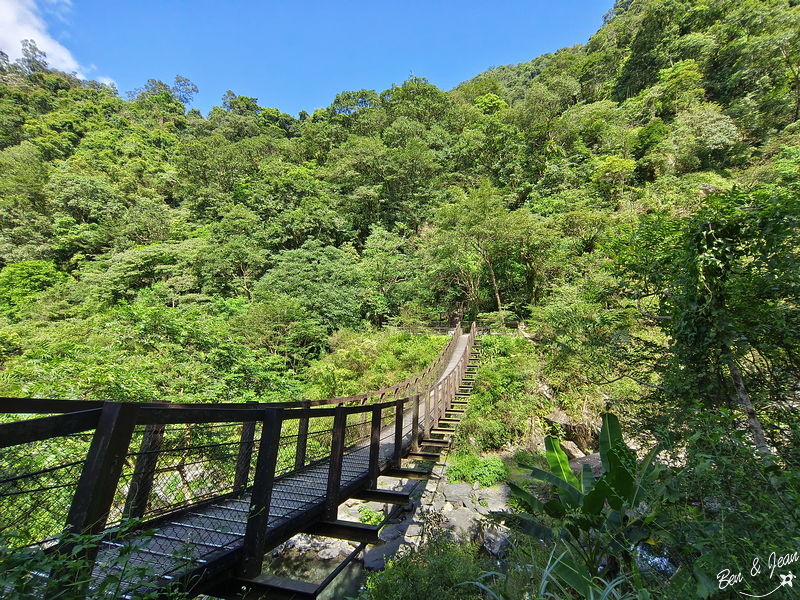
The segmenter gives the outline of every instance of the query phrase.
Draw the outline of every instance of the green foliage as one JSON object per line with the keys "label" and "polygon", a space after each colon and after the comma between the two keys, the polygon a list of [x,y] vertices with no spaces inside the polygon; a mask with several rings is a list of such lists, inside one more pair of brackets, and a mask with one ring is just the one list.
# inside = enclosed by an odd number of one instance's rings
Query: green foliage
{"label": "green foliage", "polygon": [[446,473],[450,481],[464,481],[471,484],[477,482],[483,487],[488,487],[508,477],[508,469],[502,459],[496,455],[482,457],[473,452],[460,452],[453,457],[452,462],[448,467]]}
{"label": "green foliage", "polygon": [[[0,589],[4,589],[4,598],[11,600],[26,600],[32,598],[63,598],[67,600],[96,600],[110,598],[129,597],[136,600],[145,600],[163,597],[176,600],[189,597],[176,585],[160,590],[146,588],[155,586],[146,580],[154,581],[159,571],[156,562],[143,562],[134,556],[137,552],[146,550],[152,540],[153,531],[136,532],[138,521],[130,520],[99,535],[64,534],[58,537],[56,548],[46,551],[40,547],[10,548],[0,537]],[[103,552],[104,535],[110,535],[112,540],[119,544],[118,551],[103,557],[107,575],[99,580],[91,578],[93,562],[86,558],[87,553]],[[179,561],[189,561],[188,557],[177,551],[173,557]],[[135,590],[127,589],[128,581],[141,581]],[[133,541],[129,536],[138,533]]]}
{"label": "green foliage", "polygon": [[[550,405],[546,398],[538,394],[539,358],[535,347],[523,337],[490,336],[483,338],[480,365],[465,417],[457,429],[455,444],[456,449],[471,449],[478,452],[497,450],[508,444],[527,444],[531,433],[531,418],[549,413]],[[490,420],[485,415],[493,415]]]}
{"label": "green foliage", "polygon": [[375,510],[368,504],[363,504],[358,507],[359,517],[359,522],[370,525],[379,525],[383,522],[385,517],[383,513]]}
{"label": "green foliage", "polygon": [[329,352],[319,360],[311,362],[305,375],[309,385],[307,393],[311,398],[318,399],[357,394],[386,387],[422,371],[432,362],[448,341],[446,336],[413,335],[385,330],[381,332],[358,332],[347,330],[340,330],[328,339]]}
{"label": "green foliage", "polygon": [[[667,491],[677,501],[666,506],[660,518],[662,526],[658,536],[667,544],[674,559],[684,565],[691,567],[697,581],[698,596],[712,595],[717,590],[716,575],[722,567],[745,574],[743,584],[735,586],[737,592],[758,595],[772,589],[764,578],[749,576],[755,557],[763,564],[772,552],[780,552],[780,547],[795,548],[800,542],[800,514],[798,500],[800,474],[797,450],[781,442],[780,447],[786,448],[779,462],[760,459],[747,438],[746,429],[730,410],[708,411],[699,406],[692,406],[688,411],[690,432],[683,441],[678,441],[676,434],[669,434],[676,442],[672,452],[686,455],[686,463],[680,477],[671,483]],[[774,426],[795,437],[799,429],[796,415],[789,413],[773,413]]]}
{"label": "green foliage", "polygon": [[316,241],[308,241],[300,249],[283,251],[276,257],[275,264],[260,280],[256,289],[256,294],[282,293],[296,298],[306,310],[317,317],[332,331],[343,327],[354,326],[359,322],[360,312],[364,291],[361,276],[357,268],[358,257],[352,252],[330,246],[326,247]]}
{"label": "green foliage", "polygon": [[548,436],[545,441],[549,472],[535,467],[530,471],[533,478],[554,486],[555,496],[545,503],[521,486],[510,484],[512,492],[532,514],[554,520],[551,528],[523,513],[515,517],[516,527],[527,534],[537,537],[558,537],[566,543],[577,561],[562,558],[555,570],[572,588],[585,595],[597,572],[608,580],[617,577],[620,571],[632,576],[637,573],[636,559],[633,550],[636,544],[651,537],[659,505],[666,493],[666,486],[656,484],[662,467],[653,462],[659,446],[652,449],[642,461],[637,461],[635,455],[623,441],[619,422],[613,414],[605,413],[600,437],[600,452],[603,469],[602,475],[596,480],[589,465],[584,465],[579,478],[574,475],[557,439]]}
{"label": "green foliage", "polygon": [[7,265],[0,272],[0,314],[12,318],[26,302],[30,302],[35,294],[63,280],[64,275],[58,272],[52,262],[46,261],[24,261]]}
{"label": "green foliage", "polygon": [[365,589],[358,598],[365,600],[425,600],[430,598],[455,599],[480,598],[481,594],[477,590],[457,585],[463,582],[476,579],[480,573],[481,566],[475,546],[465,546],[453,541],[448,532],[443,531],[439,528],[431,527],[432,531],[427,534],[419,547],[409,547],[390,560],[383,571],[369,575]]}

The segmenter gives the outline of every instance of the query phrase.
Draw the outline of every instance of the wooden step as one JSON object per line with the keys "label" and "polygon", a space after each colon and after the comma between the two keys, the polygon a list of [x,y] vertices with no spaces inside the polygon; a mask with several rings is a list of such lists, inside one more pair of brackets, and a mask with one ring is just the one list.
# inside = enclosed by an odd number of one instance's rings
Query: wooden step
{"label": "wooden step", "polygon": [[440,418],[438,422],[440,424],[445,423],[452,423],[456,424],[460,423],[461,419]]}
{"label": "wooden step", "polygon": [[463,401],[453,400],[455,401],[451,402],[451,406],[461,407],[465,407],[469,405],[467,401]]}
{"label": "wooden step", "polygon": [[407,457],[405,458],[418,460],[437,461],[440,459],[440,455],[438,453],[422,452],[412,452],[407,455]]}
{"label": "wooden step", "polygon": [[392,468],[381,474],[383,476],[404,479],[425,480],[430,477],[430,471],[426,470],[426,471],[414,469]]}
{"label": "wooden step", "polygon": [[446,409],[445,412],[447,414],[465,414],[466,411],[462,409]]}
{"label": "wooden step", "polygon": [[420,446],[423,447],[429,446],[432,447],[446,447],[450,445],[450,440],[440,440],[426,439],[420,442]]}
{"label": "wooden step", "polygon": [[431,435],[448,435],[446,436],[452,435],[455,431],[454,429],[448,428],[441,428],[435,427],[430,430]]}

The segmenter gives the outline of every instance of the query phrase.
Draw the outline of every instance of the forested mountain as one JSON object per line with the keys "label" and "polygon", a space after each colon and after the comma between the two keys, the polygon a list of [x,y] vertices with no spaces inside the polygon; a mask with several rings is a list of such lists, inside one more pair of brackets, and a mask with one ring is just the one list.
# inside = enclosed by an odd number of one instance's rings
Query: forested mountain
{"label": "forested mountain", "polygon": [[[691,442],[699,455],[714,456],[723,439],[742,442],[724,456],[728,466],[756,447],[796,481],[800,355],[798,195],[800,191],[800,8],[794,0],[619,0],[591,40],[517,65],[495,67],[448,92],[417,76],[383,91],[342,91],[328,107],[296,118],[229,91],[208,115],[187,109],[196,87],[180,75],[172,85],[152,79],[124,100],[114,88],[51,70],[33,42],[23,43],[24,59],[0,64],[0,395],[148,401],[220,401],[294,399],[321,389],[332,395],[345,391],[334,375],[340,364],[318,362],[335,331],[423,321],[460,310],[498,321],[524,319],[530,339],[507,357],[504,387],[486,408],[496,419],[464,426],[483,449],[497,449],[526,437],[528,420],[557,406],[578,417],[610,408],[681,446],[695,430],[707,433]],[[776,496],[793,506],[784,517],[766,516],[772,504],[752,508],[775,528],[798,527],[797,491],[783,480]],[[753,462],[731,486],[749,486],[761,467]]]}

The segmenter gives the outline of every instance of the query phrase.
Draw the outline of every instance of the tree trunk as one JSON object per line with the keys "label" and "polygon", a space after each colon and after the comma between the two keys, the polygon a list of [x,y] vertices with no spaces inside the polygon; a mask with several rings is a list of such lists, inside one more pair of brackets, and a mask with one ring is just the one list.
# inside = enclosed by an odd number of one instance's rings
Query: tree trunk
{"label": "tree trunk", "polygon": [[486,256],[482,256],[488,268],[491,276],[497,304],[499,315],[500,313],[501,324],[504,325],[504,320],[498,286],[493,268],[492,267],[491,263]]}
{"label": "tree trunk", "polygon": [[757,450],[765,455],[772,455],[766,441],[762,426],[755,412],[750,396],[744,383],[742,375],[728,347],[723,347],[724,356],[732,379],[737,392],[738,399],[747,414],[750,430],[754,440]]}

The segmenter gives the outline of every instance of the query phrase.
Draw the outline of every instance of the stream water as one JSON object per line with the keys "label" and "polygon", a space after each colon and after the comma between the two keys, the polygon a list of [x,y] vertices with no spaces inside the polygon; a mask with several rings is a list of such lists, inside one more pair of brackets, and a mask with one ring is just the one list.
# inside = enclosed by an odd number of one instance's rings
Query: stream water
{"label": "stream water", "polygon": [[[320,583],[340,564],[337,560],[323,561],[313,557],[295,557],[291,558],[283,557],[274,559],[265,572],[274,575],[287,578],[306,581],[312,583]],[[362,586],[367,579],[360,562],[352,561],[317,598],[321,600],[338,600],[357,597]]]}

